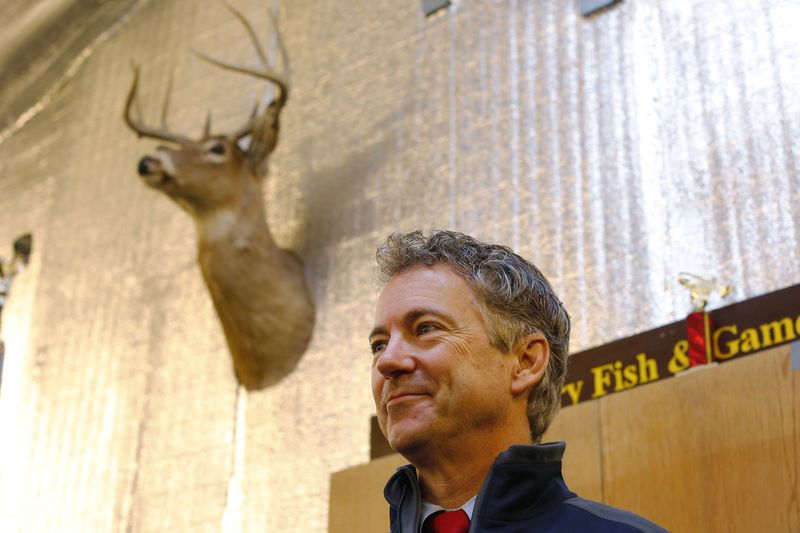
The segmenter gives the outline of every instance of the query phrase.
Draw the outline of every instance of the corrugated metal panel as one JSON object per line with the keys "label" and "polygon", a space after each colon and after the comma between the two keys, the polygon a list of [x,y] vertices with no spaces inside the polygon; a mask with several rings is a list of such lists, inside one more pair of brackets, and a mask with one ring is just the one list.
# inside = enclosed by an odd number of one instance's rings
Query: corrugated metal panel
{"label": "corrugated metal panel", "polygon": [[[303,254],[319,312],[314,340],[297,371],[275,387],[249,396],[237,453],[235,434],[236,393],[221,333],[193,261],[193,228],[185,215],[137,182],[133,165],[150,144],[137,142],[118,119],[130,77],[129,56],[145,61],[143,94],[153,118],[169,71],[175,71],[173,127],[198,132],[209,107],[224,127],[238,124],[263,86],[217,72],[189,57],[186,49],[217,50],[232,58],[253,58],[248,42],[221,7],[183,1],[146,3],[121,31],[95,50],[70,84],[21,129],[0,143],[0,244],[33,230],[38,264],[17,281],[19,313],[30,313],[28,321],[4,317],[5,323],[29,324],[3,377],[2,411],[3,435],[1,512],[11,531],[220,531],[227,505],[230,531],[325,531],[329,473],[366,460],[371,404],[367,342],[375,296],[372,259],[375,245],[390,231],[445,226],[511,245],[538,264],[552,280],[574,316],[574,349],[582,349],[680,318],[691,308],[675,278],[680,270],[716,276],[735,286],[738,300],[799,282],[800,174],[800,35],[795,30],[800,8],[793,0],[737,2],[629,0],[595,18],[581,18],[573,1],[462,1],[426,20],[416,2],[315,0],[283,2],[280,22],[291,58],[294,89],[265,194],[275,238]],[[237,463],[244,465],[242,507],[232,515],[228,485]],[[251,0],[238,3],[266,29],[264,3]],[[14,439],[4,437],[12,419]]]}

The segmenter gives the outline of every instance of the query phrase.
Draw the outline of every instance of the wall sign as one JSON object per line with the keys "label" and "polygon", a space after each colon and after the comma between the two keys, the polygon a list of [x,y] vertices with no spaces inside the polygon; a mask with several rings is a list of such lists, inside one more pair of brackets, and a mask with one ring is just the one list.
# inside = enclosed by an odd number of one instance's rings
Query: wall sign
{"label": "wall sign", "polygon": [[[571,355],[569,360],[567,382],[562,391],[562,406],[572,405],[671,377],[688,369],[690,365],[685,320],[674,323]],[[712,362],[722,363],[783,344],[789,343],[800,337],[800,284],[727,306],[709,312],[716,326],[711,338]]]}

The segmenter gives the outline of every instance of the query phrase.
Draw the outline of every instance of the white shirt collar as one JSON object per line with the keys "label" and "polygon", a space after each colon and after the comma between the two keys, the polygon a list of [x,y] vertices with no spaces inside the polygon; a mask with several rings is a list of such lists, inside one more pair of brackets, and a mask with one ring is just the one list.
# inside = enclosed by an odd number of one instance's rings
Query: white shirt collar
{"label": "white shirt collar", "polygon": [[[442,507],[431,503],[423,499],[421,511],[420,522],[418,526],[418,530],[421,531],[422,525],[429,516],[436,512],[441,510],[448,511],[457,510],[455,509],[445,509]],[[469,500],[459,508],[465,511],[471,521],[477,495]]]}

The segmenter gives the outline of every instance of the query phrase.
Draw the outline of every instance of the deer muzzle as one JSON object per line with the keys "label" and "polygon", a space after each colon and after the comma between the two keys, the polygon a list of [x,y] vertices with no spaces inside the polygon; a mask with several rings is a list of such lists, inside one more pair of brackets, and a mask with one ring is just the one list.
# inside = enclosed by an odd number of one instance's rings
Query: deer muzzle
{"label": "deer muzzle", "polygon": [[158,153],[154,156],[144,156],[139,162],[137,169],[138,173],[143,179],[147,185],[160,189],[168,186],[172,186],[175,182],[174,176],[170,171],[173,167],[170,160],[162,157]]}
{"label": "deer muzzle", "polygon": [[143,177],[148,176],[161,171],[161,166],[160,162],[156,159],[152,157],[148,156],[144,156],[139,162],[137,170],[139,175]]}

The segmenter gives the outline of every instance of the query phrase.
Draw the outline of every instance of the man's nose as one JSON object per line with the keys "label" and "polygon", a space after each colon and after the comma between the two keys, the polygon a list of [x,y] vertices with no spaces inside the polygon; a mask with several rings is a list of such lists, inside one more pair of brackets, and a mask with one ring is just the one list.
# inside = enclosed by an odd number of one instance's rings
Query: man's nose
{"label": "man's nose", "polygon": [[413,372],[416,367],[416,360],[410,346],[401,338],[392,338],[387,342],[386,346],[376,359],[376,369],[384,376],[389,379],[405,374]]}

